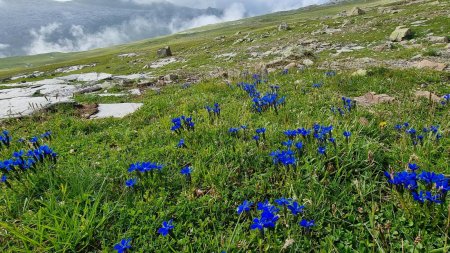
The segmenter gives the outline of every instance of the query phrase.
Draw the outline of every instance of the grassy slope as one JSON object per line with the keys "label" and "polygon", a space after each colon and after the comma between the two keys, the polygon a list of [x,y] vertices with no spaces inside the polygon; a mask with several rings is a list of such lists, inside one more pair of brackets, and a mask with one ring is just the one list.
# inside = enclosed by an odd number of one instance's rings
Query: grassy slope
{"label": "grassy slope", "polygon": [[[37,114],[32,117],[1,122],[2,127],[11,131],[16,140],[21,137],[28,138],[48,130],[53,131],[54,138],[47,142],[60,156],[56,166],[40,166],[37,173],[29,172],[20,175],[20,180],[11,180],[12,188],[2,187],[0,202],[0,250],[8,252],[110,251],[121,238],[132,238],[133,250],[145,252],[231,252],[280,251],[288,238],[296,241],[285,250],[293,252],[312,251],[330,252],[409,251],[414,249],[426,252],[447,246],[448,214],[446,205],[422,206],[390,189],[382,172],[391,168],[396,171],[403,170],[409,161],[416,161],[424,169],[449,174],[448,108],[440,108],[424,100],[414,101],[413,93],[423,82],[428,84],[427,89],[440,94],[450,93],[449,75],[441,72],[409,70],[372,69],[370,76],[352,77],[349,72],[339,71],[336,77],[325,77],[322,70],[312,68],[305,71],[283,75],[274,72],[268,79],[270,84],[280,84],[280,95],[287,95],[287,104],[276,113],[272,111],[256,114],[251,111],[251,101],[245,92],[235,87],[231,88],[219,79],[206,80],[185,90],[178,85],[166,87],[159,93],[149,92],[132,100],[146,103],[141,110],[122,120],[110,119],[91,121],[79,119],[71,106],[61,106],[50,112]],[[250,19],[244,24],[178,35],[89,52],[64,55],[63,61],[51,66],[38,67],[37,70],[50,70],[60,66],[96,62],[101,63],[94,70],[115,73],[132,73],[140,70],[142,66],[131,66],[115,57],[120,52],[145,52],[145,59],[150,61],[156,48],[170,41],[175,52],[188,59],[187,70],[194,70],[210,63],[239,68],[246,61],[216,62],[202,48],[206,46],[212,52],[228,52],[236,31],[273,32],[275,25],[284,19],[296,24],[292,32],[269,37],[263,44],[277,43],[278,37],[286,42],[293,41],[303,32],[315,30],[322,25],[312,17],[336,13],[349,8],[351,4],[316,8],[303,12],[291,12]],[[329,144],[327,157],[317,155],[317,143],[305,141],[305,150],[296,167],[288,169],[273,165],[269,153],[282,148],[283,130],[312,126],[315,122],[334,126],[333,132],[338,144],[336,150]],[[249,228],[252,218],[258,215],[254,208],[249,215],[237,216],[235,209],[245,199],[255,202],[280,198],[291,197],[305,205],[304,218],[316,220],[317,226],[308,234],[296,224],[300,218],[282,212],[275,231],[267,231],[264,237]],[[343,117],[331,113],[329,107],[342,105],[340,96],[358,96],[369,91],[390,94],[398,99],[395,103],[357,109]],[[445,137],[439,143],[429,140],[414,148],[405,133],[399,137],[393,129],[394,124],[408,122],[417,129],[434,124],[440,125]],[[126,173],[130,163],[149,160],[167,165],[160,174],[156,173],[140,180],[134,190],[124,188],[124,181],[133,176]],[[191,114],[196,124],[195,132],[170,133],[171,118]],[[174,238],[162,238],[156,232],[163,220],[175,219]],[[221,104],[222,112],[220,119],[211,124],[204,105]],[[245,124],[250,126],[246,137],[235,138],[229,135],[227,129]],[[266,139],[258,147],[250,137],[258,127],[267,127]],[[178,172],[185,163],[191,163],[194,169],[191,184]],[[381,42],[395,24],[382,26],[370,40]],[[0,150],[0,158],[6,158],[25,145],[14,142],[12,147]],[[213,41],[213,37],[224,34],[230,36],[223,45]],[[347,39],[341,35],[329,36],[321,35],[321,39],[338,41]],[[184,138],[188,148],[179,150],[175,147],[180,138]],[[346,130],[354,133],[347,144],[341,134]],[[406,8],[412,13],[426,12],[414,5]],[[233,50],[241,52],[251,44],[233,46]],[[80,101],[98,102],[103,99],[80,97]],[[316,89],[310,85],[324,81],[323,87]],[[259,90],[269,91],[268,84],[261,84]],[[173,65],[157,71],[173,71]],[[7,70],[6,75],[24,70]],[[356,22],[365,22],[362,17],[353,18]],[[380,128],[380,122],[387,122],[387,128]],[[317,61],[328,60],[325,53]],[[362,117],[369,121],[362,125]]]}

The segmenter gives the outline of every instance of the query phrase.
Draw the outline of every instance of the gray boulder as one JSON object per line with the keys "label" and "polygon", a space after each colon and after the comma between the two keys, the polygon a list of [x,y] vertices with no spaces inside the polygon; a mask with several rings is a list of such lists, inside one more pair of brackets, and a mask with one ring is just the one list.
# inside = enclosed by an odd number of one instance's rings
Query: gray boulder
{"label": "gray boulder", "polygon": [[389,38],[392,42],[393,41],[399,42],[409,38],[412,34],[411,29],[407,28],[403,26],[398,26],[391,34]]}
{"label": "gray boulder", "polygon": [[285,22],[281,23],[278,27],[278,31],[285,31],[290,30],[290,26]]}
{"label": "gray boulder", "polygon": [[356,16],[365,14],[365,11],[359,8],[360,7],[355,7],[349,12],[348,16]]}
{"label": "gray boulder", "polygon": [[161,58],[168,57],[172,56],[171,48],[168,46],[166,46],[166,47],[158,49],[157,54],[158,57]]}

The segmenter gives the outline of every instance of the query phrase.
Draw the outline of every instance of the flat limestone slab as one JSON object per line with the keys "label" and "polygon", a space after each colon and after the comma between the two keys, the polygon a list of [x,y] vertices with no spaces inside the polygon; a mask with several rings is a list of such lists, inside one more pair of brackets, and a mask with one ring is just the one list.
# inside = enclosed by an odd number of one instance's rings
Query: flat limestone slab
{"label": "flat limestone slab", "polygon": [[16,98],[6,99],[0,100],[0,119],[11,118],[26,116],[30,115],[34,112],[48,107],[55,104],[62,103],[72,102],[72,99],[67,97],[14,97]]}
{"label": "flat limestone slab", "polygon": [[116,104],[99,104],[98,107],[98,113],[91,116],[90,119],[111,118],[109,117],[118,118],[122,118],[136,111],[142,106],[143,106],[143,103],[120,103]]}

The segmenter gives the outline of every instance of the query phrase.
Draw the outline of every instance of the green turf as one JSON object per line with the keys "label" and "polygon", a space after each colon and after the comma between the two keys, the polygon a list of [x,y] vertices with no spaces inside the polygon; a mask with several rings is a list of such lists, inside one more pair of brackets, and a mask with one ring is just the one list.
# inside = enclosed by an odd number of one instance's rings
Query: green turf
{"label": "green turf", "polygon": [[[270,73],[267,83],[258,84],[258,91],[267,92],[274,83],[280,86],[279,94],[286,97],[286,105],[259,114],[253,111],[251,98],[237,86],[237,82],[252,82],[251,77],[233,79],[229,86],[223,79],[206,79],[187,88],[180,83],[163,87],[160,92],[148,90],[142,97],[102,98],[89,95],[78,95],[75,99],[79,103],[121,102],[144,102],[144,107],[123,119],[86,120],[81,118],[74,105],[61,105],[22,119],[9,119],[0,123],[1,129],[8,129],[14,138],[11,147],[0,147],[0,161],[11,157],[14,151],[30,148],[28,143],[17,143],[18,138],[29,139],[51,130],[53,139],[39,141],[50,146],[59,154],[56,164],[48,161],[29,171],[8,173],[10,188],[3,183],[0,188],[0,252],[112,252],[114,245],[124,238],[132,238],[132,252],[440,252],[448,252],[450,215],[448,203],[419,205],[406,191],[402,194],[389,185],[383,171],[404,171],[410,162],[416,162],[424,170],[449,175],[449,142],[450,116],[447,107],[414,97],[414,92],[426,83],[426,90],[442,95],[450,93],[450,75],[446,72],[410,69],[370,68],[367,76],[359,77],[352,76],[352,71],[338,70],[335,77],[326,77],[325,71],[314,66],[303,71],[292,71],[285,76],[279,71]],[[245,51],[250,44],[230,46],[237,38],[236,31],[250,30],[257,34],[269,31],[277,34],[257,43],[268,48],[280,38],[284,41],[300,39],[295,35],[314,31],[321,21],[313,18],[338,13],[353,6],[377,6],[385,2],[360,2],[319,7],[252,18],[245,21],[193,30],[190,34],[181,34],[94,51],[50,56],[23,57],[0,61],[2,77],[35,70],[51,71],[61,66],[97,62],[98,66],[78,72],[103,71],[117,75],[141,71],[142,65],[132,66],[118,58],[116,54],[132,52],[144,54],[145,64],[155,59],[154,50],[169,41],[175,53],[188,60],[186,71],[206,71],[210,65],[245,70],[246,57],[228,62],[216,61],[202,48],[207,46],[211,52]],[[326,156],[318,154],[316,140],[295,139],[304,142],[304,149],[295,166],[274,165],[269,154],[273,151],[285,148],[281,143],[287,140],[283,132],[290,129],[311,128],[314,123],[332,126],[337,145],[327,144]],[[235,210],[245,199],[254,202],[273,201],[281,197],[292,198],[306,207],[303,214],[295,216],[281,208],[276,227],[262,233],[250,229],[251,221],[261,213],[254,206],[250,212],[238,215]],[[342,107],[341,96],[352,97],[363,95],[369,91],[388,94],[396,98],[395,102],[367,107],[360,106],[343,116],[331,113],[331,106]],[[424,126],[439,125],[443,138],[436,141],[432,133],[425,134],[424,142],[414,147],[408,133],[395,131],[394,126],[406,122],[420,132]],[[125,181],[138,175],[126,172],[131,163],[150,161],[165,165],[161,172],[153,171],[139,178],[135,188],[125,188]],[[417,52],[401,48],[391,55],[365,50],[348,54],[354,57],[370,56],[379,59],[407,59]],[[182,131],[179,135],[171,131],[171,119],[183,115],[192,116],[196,131]],[[359,40],[381,43],[395,25],[381,26],[370,37]],[[172,236],[163,237],[156,233],[162,222],[171,219],[175,226]],[[204,106],[219,103],[222,110],[220,118],[211,120]],[[285,20],[295,25],[292,32],[278,33],[275,25]],[[405,6],[407,12],[425,15],[431,8],[420,8],[418,4]],[[315,219],[316,225],[309,232],[297,224],[302,219]],[[252,138],[256,129],[266,127],[266,137],[257,144]],[[436,18],[429,21],[433,29],[440,29],[449,18]],[[181,167],[190,163],[193,169],[191,180],[180,174]],[[342,37],[321,35],[320,40],[345,41],[357,34]],[[228,133],[229,127],[249,126],[245,133],[241,130],[237,137]],[[156,71],[160,75],[172,71],[179,67],[170,65]],[[217,43],[213,38],[221,34],[227,35],[225,44]],[[316,62],[330,60],[327,53],[317,55]],[[36,64],[33,68],[23,69],[24,61]],[[188,148],[176,148],[181,137]],[[347,142],[343,135],[344,130],[353,133]],[[365,22],[362,16],[351,18],[355,22]],[[376,7],[365,15],[377,16]],[[313,88],[313,84],[323,82],[322,88]],[[419,39],[425,28],[416,29]],[[444,27],[441,34],[449,34],[449,27]],[[380,15],[380,19],[388,19],[388,15]]]}

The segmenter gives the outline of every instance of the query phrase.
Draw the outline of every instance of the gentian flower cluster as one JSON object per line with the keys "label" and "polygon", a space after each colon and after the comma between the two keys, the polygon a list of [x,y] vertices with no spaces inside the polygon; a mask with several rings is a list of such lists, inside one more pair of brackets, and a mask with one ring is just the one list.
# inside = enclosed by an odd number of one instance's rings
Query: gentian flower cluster
{"label": "gentian flower cluster", "polygon": [[[253,218],[253,221],[250,227],[251,230],[259,230],[264,235],[264,229],[270,229],[275,227],[277,222],[280,217],[278,214],[280,210],[279,208],[273,205],[267,200],[266,201],[257,203],[256,208],[260,213],[259,217]],[[287,211],[288,209],[293,216],[297,216],[304,213],[304,206],[290,198],[285,198],[275,199],[275,203],[280,207],[284,208],[285,212],[284,216],[287,218]],[[250,212],[253,205],[254,204],[246,199],[242,204],[237,207],[237,214],[242,215],[243,213]],[[310,220],[308,225],[308,229],[314,226],[314,221]]]}
{"label": "gentian flower cluster", "polygon": [[421,132],[417,130],[413,127],[410,127],[410,123],[406,122],[402,124],[397,124],[394,126],[395,130],[399,133],[402,133],[402,130],[409,136],[413,145],[415,146],[419,144],[423,145],[425,137],[435,141],[439,141],[442,137],[442,135],[439,131],[440,126],[436,125],[437,126],[424,127]]}
{"label": "gentian flower cluster", "polygon": [[1,183],[6,183],[8,176],[8,174],[13,173],[17,176],[17,171],[25,171],[29,169],[35,169],[37,164],[42,163],[47,159],[51,160],[52,162],[56,162],[57,157],[57,153],[54,152],[51,148],[46,145],[43,145],[33,149],[26,151],[21,150],[13,153],[13,157],[8,160],[0,161],[0,172],[3,172]]}
{"label": "gentian flower cluster", "polygon": [[195,125],[196,124],[192,121],[192,117],[185,117],[184,115],[176,118],[173,118],[172,121],[173,126],[171,128],[172,131],[177,133],[181,133],[181,130],[186,130],[190,131],[190,130],[194,131]]}
{"label": "gentian flower cluster", "polygon": [[213,107],[207,106],[205,108],[208,112],[210,118],[212,121],[215,117],[219,118],[220,117],[220,113],[221,111],[220,107],[218,103],[215,103]]}
{"label": "gentian flower cluster", "polygon": [[268,92],[263,96],[257,89],[255,84],[239,83],[238,86],[239,87],[248,93],[248,95],[252,98],[253,104],[253,108],[256,112],[260,113],[268,110],[272,107],[276,112],[280,106],[285,104],[285,97],[280,97],[277,91],[279,87],[276,89],[272,88],[272,92]]}
{"label": "gentian flower cluster", "polygon": [[131,164],[128,169],[128,172],[131,173],[135,171],[139,172],[140,173],[144,173],[149,172],[155,170],[161,171],[162,170],[164,166],[160,164],[151,162],[136,162],[138,163]]}
{"label": "gentian flower cluster", "polygon": [[450,103],[450,94],[447,94],[442,97],[441,105],[446,105]]}
{"label": "gentian flower cluster", "polygon": [[339,107],[336,107],[332,106],[331,109],[332,113],[337,114],[335,113],[339,113],[342,117],[343,116],[347,113],[349,113],[356,108],[356,101],[353,100],[349,98],[343,97],[342,98],[343,104],[343,108]]}
{"label": "gentian flower cluster", "polygon": [[414,200],[422,204],[425,203],[432,203],[439,204],[445,202],[447,194],[450,189],[450,180],[443,174],[433,173],[435,172],[422,171],[419,175],[416,171],[420,168],[417,164],[408,164],[408,166],[411,171],[404,171],[395,173],[385,172],[383,173],[387,178],[389,183],[398,191],[402,194],[405,190],[409,191]]}
{"label": "gentian flower cluster", "polygon": [[265,139],[265,136],[266,128],[260,128],[255,130],[256,134],[256,135],[253,136],[253,140],[255,140],[257,145],[259,145],[259,142],[262,136],[263,139]]}
{"label": "gentian flower cluster", "polygon": [[3,146],[9,147],[11,142],[11,137],[9,133],[9,131],[5,130],[3,130],[1,135],[0,136],[0,149]]}
{"label": "gentian flower cluster", "polygon": [[247,125],[243,125],[239,127],[233,127],[229,128],[228,132],[233,136],[238,137],[239,135],[240,129],[241,131],[241,128],[244,133],[245,136],[245,133],[248,128],[248,126]]}

